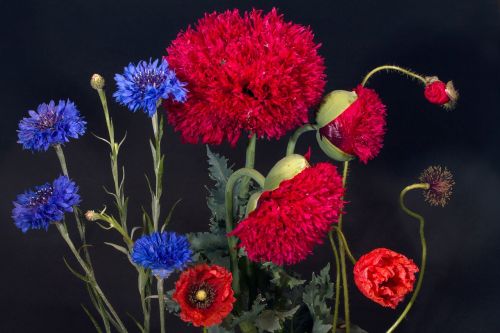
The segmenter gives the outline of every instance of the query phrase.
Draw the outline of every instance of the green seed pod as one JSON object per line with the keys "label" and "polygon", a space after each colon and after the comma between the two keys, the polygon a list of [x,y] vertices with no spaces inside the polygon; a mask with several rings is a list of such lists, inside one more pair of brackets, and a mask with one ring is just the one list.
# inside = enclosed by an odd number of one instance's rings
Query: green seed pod
{"label": "green seed pod", "polygon": [[310,166],[306,158],[300,155],[296,154],[292,154],[285,157],[276,163],[269,173],[265,179],[264,190],[267,191],[276,189],[283,180],[287,180],[292,178],[306,168]]}
{"label": "green seed pod", "polygon": [[321,136],[320,129],[330,123],[344,112],[352,103],[356,101],[357,97],[356,93],[352,91],[336,90],[328,94],[324,99],[316,116],[316,120],[318,129],[316,135],[317,140],[320,147],[327,156],[337,161],[348,161],[354,159],[354,156],[344,152],[333,144],[326,138]]}

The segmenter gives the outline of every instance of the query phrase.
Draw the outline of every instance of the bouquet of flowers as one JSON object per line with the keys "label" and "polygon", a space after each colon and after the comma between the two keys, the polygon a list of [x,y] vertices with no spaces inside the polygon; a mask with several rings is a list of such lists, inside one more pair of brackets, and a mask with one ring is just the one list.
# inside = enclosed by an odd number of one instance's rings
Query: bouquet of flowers
{"label": "bouquet of flowers", "polygon": [[[21,193],[14,202],[12,216],[16,226],[24,233],[30,230],[56,228],[76,259],[77,267],[65,261],[69,270],[86,285],[93,308],[83,307],[98,332],[151,331],[152,308],[158,304],[161,333],[166,332],[165,315],[169,312],[206,332],[308,332],[313,333],[366,332],[350,321],[349,292],[358,292],[382,306],[400,310],[400,314],[386,332],[394,332],[408,314],[421,288],[426,266],[426,247],[423,216],[405,206],[405,195],[415,190],[421,191],[429,205],[444,207],[450,198],[454,181],[449,169],[441,166],[431,166],[422,172],[418,180],[402,189],[399,198],[401,210],[418,223],[422,255],[415,261],[392,249],[376,248],[358,258],[353,255],[343,230],[343,215],[349,208],[347,180],[351,161],[358,160],[365,164],[377,156],[382,147],[386,126],[386,107],[377,92],[367,86],[373,75],[383,72],[399,72],[423,85],[425,99],[448,110],[455,106],[458,96],[451,81],[445,84],[435,76],[424,76],[398,66],[386,65],[373,69],[352,90],[336,90],[323,96],[325,84],[324,62],[310,28],[289,22],[274,9],[267,13],[257,10],[241,13],[237,10],[207,14],[194,25],[179,33],[167,48],[164,58],[128,64],[115,78],[114,100],[133,112],[143,111],[152,121],[152,138],[149,144],[153,160],[154,179],[146,179],[151,195],[151,209],[143,209],[141,225],[130,225],[124,167],[120,165],[120,150],[126,138],[118,138],[108,106],[104,79],[99,73],[92,76],[90,83],[99,95],[108,132],[105,137],[95,136],[109,147],[113,189],[108,191],[116,208],[111,211],[103,207],[81,207],[79,189],[75,180],[69,177],[63,146],[85,134],[86,122],[74,102],[68,99],[41,104],[19,123],[18,138],[24,149],[39,153],[54,149],[61,166],[60,175],[53,180]],[[209,176],[213,183],[209,189],[207,203],[212,213],[207,230],[184,235],[169,231],[170,212],[162,211],[164,157],[161,146],[166,122],[173,127],[187,144],[207,143]],[[136,272],[143,317],[134,319],[136,328],[127,327],[99,284],[86,237],[86,228],[95,226],[121,235],[122,244],[106,243],[128,259]],[[257,140],[277,140],[292,131],[284,155],[265,176],[254,168]],[[293,271],[293,265],[308,259],[317,245],[325,241],[330,243],[334,259],[308,280]],[[235,170],[227,158],[213,151],[214,146],[226,142],[235,147],[243,135],[248,141],[245,166]],[[326,154],[325,162],[311,164],[311,152],[295,153],[296,141],[306,132],[314,132],[320,149]],[[357,291],[349,290],[347,270],[352,270]],[[164,290],[165,279],[176,279],[174,290]],[[309,110],[315,110],[315,120],[310,123]]]}

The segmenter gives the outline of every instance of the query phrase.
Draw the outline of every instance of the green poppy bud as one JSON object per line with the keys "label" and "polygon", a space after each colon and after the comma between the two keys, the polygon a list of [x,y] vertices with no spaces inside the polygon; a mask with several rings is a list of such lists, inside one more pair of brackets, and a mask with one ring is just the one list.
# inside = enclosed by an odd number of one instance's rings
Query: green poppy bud
{"label": "green poppy bud", "polygon": [[306,158],[303,156],[296,154],[291,154],[278,161],[275,165],[270,171],[265,179],[264,188],[265,191],[275,190],[283,180],[287,180],[292,178],[306,168],[310,166]]}

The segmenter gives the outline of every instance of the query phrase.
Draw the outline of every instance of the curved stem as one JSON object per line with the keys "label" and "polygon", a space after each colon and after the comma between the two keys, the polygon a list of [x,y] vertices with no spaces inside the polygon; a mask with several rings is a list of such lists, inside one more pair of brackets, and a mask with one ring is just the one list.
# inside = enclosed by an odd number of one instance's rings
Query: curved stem
{"label": "curved stem", "polygon": [[[246,151],[245,168],[253,169],[255,164],[256,137],[255,133],[250,138]],[[245,177],[242,181],[240,187],[239,198],[245,199],[247,197],[249,189],[250,179],[249,177]]]}
{"label": "curved stem", "polygon": [[62,223],[55,223],[61,235],[66,242],[70,249],[73,254],[82,268],[85,272],[89,280],[89,282],[96,292],[100,297],[108,309],[113,318],[117,325],[117,329],[121,332],[127,332],[126,328],[111,304],[98,284],[96,280],[89,267],[80,255],[73,243],[68,233],[66,226]]}
{"label": "curved stem", "polygon": [[165,303],[163,287],[164,283],[163,284],[163,279],[159,278],[157,278],[157,288],[159,304],[160,318],[160,327],[161,333],[165,333]]}
{"label": "curved stem", "polygon": [[337,227],[333,227],[336,231],[340,237],[344,247],[346,251],[346,253],[349,258],[349,259],[353,265],[355,265],[357,261],[353,255],[349,247],[346,239],[345,236],[341,230]]}
{"label": "curved stem", "polygon": [[290,138],[287,146],[286,155],[290,155],[294,153],[296,144],[299,137],[303,134],[307,132],[316,130],[317,129],[316,125],[308,124],[305,125],[297,129],[294,133]]}
{"label": "curved stem", "polygon": [[[265,180],[264,176],[254,169],[242,168],[233,173],[229,178],[226,185],[225,195],[226,223],[226,233],[229,233],[233,231],[233,192],[236,182],[242,177],[250,177],[262,188]],[[231,262],[231,269],[233,277],[233,282],[232,284],[235,295],[239,295],[240,291],[240,277],[239,273],[237,252],[236,245],[237,242],[235,236],[228,236],[228,246]]]}
{"label": "curved stem", "polygon": [[368,80],[376,73],[382,71],[396,71],[415,79],[421,81],[424,85],[428,83],[427,82],[426,79],[422,76],[410,70],[402,68],[402,67],[391,65],[384,65],[376,68],[369,72],[364,78],[362,82],[362,86],[365,86]]}
{"label": "curved stem", "polygon": [[340,298],[340,264],[338,251],[333,238],[333,234],[331,230],[330,230],[328,234],[328,235],[334,256],[335,260],[336,269],[335,292],[335,300],[333,320],[332,333],[336,333],[336,329],[338,325],[338,317]]}
{"label": "curved stem", "polygon": [[[343,292],[344,304],[344,309],[345,325],[346,333],[350,333],[350,318],[349,303],[348,284],[346,268],[345,248],[344,244],[340,235],[342,231],[343,221],[343,216],[344,215],[340,214],[338,222],[338,230],[340,230],[340,233],[338,233],[339,250],[340,254],[340,260],[342,279]],[[349,164],[348,160],[343,163],[343,174],[342,183],[344,188],[346,188]]]}
{"label": "curved stem", "polygon": [[425,183],[418,183],[420,184],[415,184],[405,187],[401,192],[399,198],[399,203],[403,211],[408,215],[418,220],[419,222],[419,231],[421,242],[422,251],[421,256],[421,265],[419,274],[415,289],[413,294],[410,300],[401,314],[395,322],[387,331],[387,333],[391,333],[395,331],[395,330],[403,320],[409,312],[413,305],[418,295],[422,285],[423,279],[425,273],[427,258],[427,248],[424,231],[425,221],[423,217],[419,214],[407,208],[404,202],[405,195],[411,190],[420,189],[424,190],[429,189],[429,184]]}

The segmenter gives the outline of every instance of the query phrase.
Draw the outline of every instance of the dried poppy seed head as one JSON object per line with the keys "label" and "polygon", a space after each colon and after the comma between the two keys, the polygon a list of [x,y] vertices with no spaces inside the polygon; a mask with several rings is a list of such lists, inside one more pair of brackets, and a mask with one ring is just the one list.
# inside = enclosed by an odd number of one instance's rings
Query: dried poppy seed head
{"label": "dried poppy seed head", "polygon": [[452,192],[453,187],[455,183],[453,177],[451,173],[446,167],[436,166],[430,166],[422,172],[419,178],[420,182],[424,183],[428,183],[430,185],[429,189],[424,191],[424,195],[425,201],[429,203],[432,206],[439,206],[444,207],[450,199]]}

